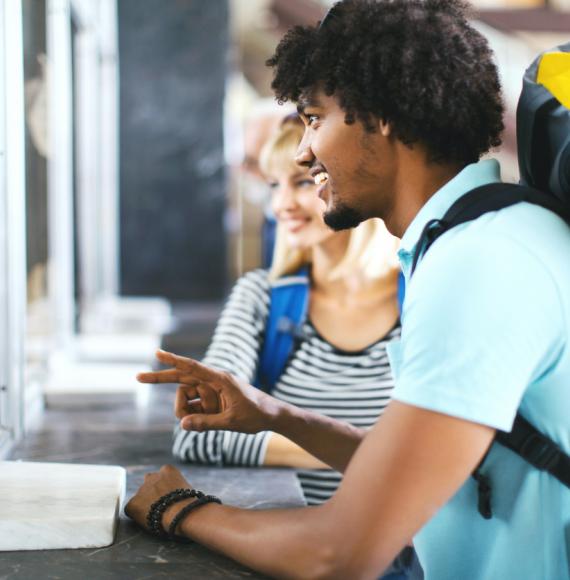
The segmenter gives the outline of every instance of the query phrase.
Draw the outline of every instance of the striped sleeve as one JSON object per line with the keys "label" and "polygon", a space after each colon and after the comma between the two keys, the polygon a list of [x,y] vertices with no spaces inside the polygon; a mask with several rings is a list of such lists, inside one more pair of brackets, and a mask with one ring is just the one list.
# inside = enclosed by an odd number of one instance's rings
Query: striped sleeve
{"label": "striped sleeve", "polygon": [[225,431],[222,452],[223,465],[242,466],[253,466],[258,467],[263,465],[267,446],[271,433],[266,431],[255,434],[248,434]]}
{"label": "striped sleeve", "polygon": [[229,372],[240,379],[251,383],[255,376],[269,308],[270,292],[270,286],[267,276],[267,272],[263,270],[254,270],[241,277],[233,288],[220,317],[211,342],[203,360],[204,364]]}
{"label": "striped sleeve", "polygon": [[[250,383],[254,380],[269,307],[270,287],[266,270],[255,270],[241,277],[234,287],[226,303],[203,361],[207,365],[229,372],[240,379]],[[175,428],[172,452],[174,457],[181,461],[209,465],[259,466],[263,464],[270,433],[247,434],[227,431],[213,431],[201,433],[183,431],[177,424]]]}
{"label": "striped sleeve", "polygon": [[177,423],[174,430],[174,438],[172,450],[173,456],[177,459],[184,462],[199,464],[206,464],[219,466],[223,465],[222,456],[222,450],[224,431],[213,431],[200,433],[184,431]]}
{"label": "striped sleeve", "polygon": [[258,467],[263,465],[267,446],[271,432],[266,431],[255,434],[248,434],[229,431],[189,432],[184,430],[177,424],[174,430],[174,440],[172,450],[173,456],[179,461],[197,464],[203,464],[219,466],[241,466]]}

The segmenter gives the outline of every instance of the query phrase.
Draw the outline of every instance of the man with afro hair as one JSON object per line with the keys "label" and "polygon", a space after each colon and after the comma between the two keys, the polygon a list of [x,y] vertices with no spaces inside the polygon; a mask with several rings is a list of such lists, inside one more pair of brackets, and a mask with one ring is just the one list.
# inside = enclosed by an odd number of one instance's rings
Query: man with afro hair
{"label": "man with afro hair", "polygon": [[[287,578],[375,579],[412,538],[428,580],[569,580],[570,493],[555,477],[535,468],[503,446],[492,443],[497,430],[510,431],[517,409],[569,453],[570,365],[570,230],[556,214],[524,202],[458,226],[438,239],[410,276],[420,234],[442,218],[452,204],[470,190],[500,181],[498,163],[480,157],[500,143],[503,108],[497,71],[487,41],[469,24],[466,6],[457,0],[345,0],[336,4],[317,26],[297,27],[287,33],[268,62],[275,72],[273,87],[279,101],[295,101],[306,126],[296,162],[309,168],[327,205],[325,220],[334,229],[349,228],[370,217],[382,217],[392,233],[402,238],[400,258],[407,285],[400,342],[389,345],[396,386],[392,402],[372,430],[366,432],[277,400],[229,376],[182,357],[161,352],[159,359],[174,368],[140,377],[147,382],[181,382],[176,412],[187,430],[227,429],[247,432],[278,431],[345,475],[336,496],[321,506],[294,510],[250,511],[212,504],[198,509],[182,522],[179,532],[268,575]],[[142,525],[150,504],[159,496],[187,483],[174,468],[165,468],[142,487],[126,509]],[[166,527],[180,507],[168,509],[163,522]]]}

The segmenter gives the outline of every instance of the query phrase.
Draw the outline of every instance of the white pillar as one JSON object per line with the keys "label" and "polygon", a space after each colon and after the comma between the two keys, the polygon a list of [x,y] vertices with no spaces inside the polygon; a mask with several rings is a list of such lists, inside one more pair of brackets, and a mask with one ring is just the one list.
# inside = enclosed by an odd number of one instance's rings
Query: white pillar
{"label": "white pillar", "polygon": [[120,225],[119,212],[119,125],[118,30],[117,22],[118,20],[116,0],[99,0],[100,59],[100,133],[101,150],[100,154],[101,200],[101,219],[100,228],[102,259],[102,294],[104,298],[113,298],[119,295],[120,252],[119,229]]}
{"label": "white pillar", "polygon": [[98,296],[100,288],[100,261],[99,240],[102,235],[100,219],[101,189],[99,170],[99,158],[101,147],[99,127],[100,123],[99,90],[99,56],[96,31],[92,23],[88,26],[80,29],[75,40],[76,76],[75,80],[77,136],[77,207],[80,280],[80,294],[82,298],[82,306],[89,308]]}
{"label": "white pillar", "polygon": [[48,208],[49,256],[48,289],[54,320],[54,337],[58,349],[69,349],[74,333],[75,301],[74,297],[73,222],[73,148],[72,71],[71,42],[71,17],[69,0],[47,0],[48,111],[49,156],[48,161]]}

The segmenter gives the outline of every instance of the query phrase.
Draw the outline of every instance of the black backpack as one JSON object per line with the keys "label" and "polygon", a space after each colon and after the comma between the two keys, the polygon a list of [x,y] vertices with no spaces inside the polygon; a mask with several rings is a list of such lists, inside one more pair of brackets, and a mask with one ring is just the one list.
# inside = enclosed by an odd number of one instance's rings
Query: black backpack
{"label": "black backpack", "polygon": [[[517,110],[517,140],[521,185],[496,183],[476,188],[458,199],[441,219],[428,221],[419,239],[411,270],[412,276],[419,260],[439,237],[454,227],[477,218],[486,213],[496,211],[521,202],[529,202],[554,212],[570,224],[570,42],[538,57],[526,71],[523,81],[523,88]],[[536,468],[550,473],[570,489],[570,457],[556,443],[541,433],[519,413],[516,417],[510,433],[498,431],[494,440],[512,450]],[[491,487],[489,479],[479,471],[484,459],[472,475],[478,483],[478,510],[485,519],[492,518],[491,501]]]}

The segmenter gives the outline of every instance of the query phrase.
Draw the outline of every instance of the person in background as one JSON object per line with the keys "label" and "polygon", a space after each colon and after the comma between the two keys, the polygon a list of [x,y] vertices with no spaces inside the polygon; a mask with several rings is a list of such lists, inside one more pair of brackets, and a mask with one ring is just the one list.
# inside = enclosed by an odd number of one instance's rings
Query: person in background
{"label": "person in background", "polygon": [[[317,186],[307,170],[296,165],[294,158],[305,128],[296,113],[286,118],[262,151],[260,166],[272,193],[271,204],[278,223],[276,245],[271,269],[251,271],[238,280],[225,306],[204,359],[204,363],[229,372],[251,384],[256,378],[268,319],[271,285],[284,276],[292,275],[308,265],[310,284],[308,315],[289,361],[271,392],[275,397],[363,428],[371,428],[390,400],[393,383],[386,352],[386,344],[400,335],[397,296],[397,239],[389,235],[380,219],[368,220],[354,230],[335,233],[325,225],[322,216],[326,204],[316,194]],[[319,504],[332,497],[342,476],[281,435],[267,431],[255,435],[226,431],[214,431],[207,433],[188,432],[177,426],[174,437],[173,454],[179,460],[200,463],[241,466],[284,466],[296,468],[308,505]]]}
{"label": "person in background", "polygon": [[244,196],[251,204],[262,208],[263,216],[260,233],[261,241],[261,266],[265,268],[270,266],[276,234],[276,221],[272,211],[268,187],[260,167],[260,156],[263,148],[277,128],[286,114],[293,111],[288,105],[278,106],[273,99],[261,99],[255,104],[245,122],[243,138],[243,157],[241,165],[241,190]]}
{"label": "person in background", "polygon": [[243,137],[243,157],[241,167],[242,171],[258,181],[262,189],[266,189],[265,179],[260,166],[260,160],[261,152],[264,146],[278,128],[286,114],[292,112],[290,107],[280,106],[275,103],[274,99],[261,99],[254,105],[245,121]]}

